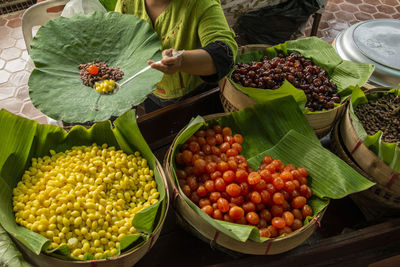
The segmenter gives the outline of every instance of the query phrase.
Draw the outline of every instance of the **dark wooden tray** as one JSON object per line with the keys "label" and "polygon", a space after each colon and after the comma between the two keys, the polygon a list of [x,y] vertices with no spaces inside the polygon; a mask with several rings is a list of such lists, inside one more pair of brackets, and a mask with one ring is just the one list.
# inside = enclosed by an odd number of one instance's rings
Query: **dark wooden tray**
{"label": "dark wooden tray", "polygon": [[[333,200],[327,209],[320,226],[310,238],[300,246],[286,253],[275,255],[258,256],[241,254],[236,252],[228,251],[208,241],[203,241],[193,235],[175,212],[172,204],[160,237],[146,256],[139,261],[138,266],[241,266],[257,266],[261,265],[278,266],[364,266],[371,264],[377,266],[400,266],[400,218],[396,217],[388,218],[378,218],[373,221],[367,221],[359,209],[350,198],[346,198],[338,200]],[[157,158],[161,163],[173,139],[180,130],[195,116],[223,112],[219,97],[219,90],[216,88],[181,102],[139,117],[138,124],[144,137],[149,144]]]}

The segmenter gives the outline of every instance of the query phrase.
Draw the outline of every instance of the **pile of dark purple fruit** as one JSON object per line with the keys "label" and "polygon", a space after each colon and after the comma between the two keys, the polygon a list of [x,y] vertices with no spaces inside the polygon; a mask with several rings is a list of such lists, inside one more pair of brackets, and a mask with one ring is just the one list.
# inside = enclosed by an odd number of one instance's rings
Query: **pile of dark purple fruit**
{"label": "pile of dark purple fruit", "polygon": [[328,75],[326,71],[315,65],[313,65],[312,61],[299,54],[292,53],[286,57],[282,54],[269,60],[267,57],[263,57],[262,62],[240,63],[236,65],[231,77],[233,81],[243,86],[264,89],[277,89],[282,85],[285,79],[289,81],[295,87],[304,91],[307,97],[306,107],[312,112],[330,109],[334,108],[334,103],[340,103],[340,98],[337,92],[337,88],[334,82],[329,81]]}

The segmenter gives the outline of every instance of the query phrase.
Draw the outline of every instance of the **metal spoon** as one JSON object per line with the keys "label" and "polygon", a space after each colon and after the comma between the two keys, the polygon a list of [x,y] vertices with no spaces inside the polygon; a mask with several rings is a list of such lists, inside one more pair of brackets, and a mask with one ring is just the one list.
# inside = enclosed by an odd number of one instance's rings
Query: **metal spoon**
{"label": "metal spoon", "polygon": [[[132,80],[138,76],[151,68],[151,65],[148,65],[148,66],[144,68],[138,72],[133,75],[129,78],[120,84],[116,82],[115,81],[114,92],[115,92],[121,88],[124,85]],[[180,50],[175,53],[168,57],[175,57],[179,56],[183,54],[184,50]],[[160,61],[155,62],[155,64],[159,64],[161,63],[161,59]]]}

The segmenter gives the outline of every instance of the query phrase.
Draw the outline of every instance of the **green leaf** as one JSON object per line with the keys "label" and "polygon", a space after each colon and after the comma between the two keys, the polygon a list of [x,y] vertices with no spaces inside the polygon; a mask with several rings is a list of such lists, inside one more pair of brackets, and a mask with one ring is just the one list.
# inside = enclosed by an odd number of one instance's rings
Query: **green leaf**
{"label": "green leaf", "polygon": [[[155,158],[140,132],[136,122],[135,110],[131,110],[124,114],[115,121],[115,128],[107,121],[94,124],[89,130],[80,126],[74,126],[68,134],[60,127],[49,125],[44,125],[12,114],[4,110],[0,110],[0,137],[3,142],[0,151],[0,223],[8,233],[21,242],[35,253],[48,252],[55,256],[68,254],[67,247],[61,247],[50,251],[46,250],[50,241],[44,237],[23,227],[16,224],[14,214],[12,210],[12,190],[21,179],[23,173],[30,163],[32,157],[40,157],[49,154],[49,150],[53,149],[57,152],[64,151],[78,145],[90,145],[94,143],[101,144],[106,143],[111,146],[121,149],[128,154],[138,151],[146,158],[150,167],[154,171],[154,175],[160,195],[159,202],[136,214],[135,218],[147,217],[143,220],[136,219],[135,227],[144,231],[148,234],[152,232],[154,228],[161,223],[160,219],[166,210],[165,195],[165,186],[157,169]],[[124,246],[130,246],[129,241],[133,238],[127,238],[124,242]],[[135,245],[140,246],[141,242]]]}
{"label": "green leaf", "polygon": [[310,142],[308,138],[294,130],[290,130],[272,149],[265,151],[254,157],[248,159],[250,167],[257,169],[261,163],[264,156],[271,155],[272,157],[281,159],[284,164],[292,163],[296,166],[301,166],[306,168],[310,174],[309,184],[313,191],[314,195],[320,198],[324,198],[339,199],[353,193],[365,190],[374,185],[374,184],[362,176],[346,163],[335,155],[315,142]]}
{"label": "green leaf", "polygon": [[79,73],[78,65],[94,61],[106,62],[109,67],[119,67],[124,73],[122,82],[148,65],[146,61],[150,59],[156,61],[161,58],[161,43],[157,34],[146,21],[140,19],[133,15],[125,15],[114,12],[95,12],[87,15],[79,14],[70,18],[60,17],[50,21],[39,29],[31,44],[31,58],[36,66],[29,79],[30,96],[34,105],[45,114],[54,119],[77,123],[102,121],[121,114],[144,101],[147,95],[155,89],[155,84],[162,79],[162,72],[150,69],[122,87],[117,92],[110,94],[99,94],[94,89],[82,84]]}
{"label": "green leaf", "polygon": [[302,90],[295,88],[289,81],[285,80],[281,87],[275,90],[263,89],[254,88],[248,87],[244,87],[240,85],[235,83],[229,78],[229,81],[234,84],[236,88],[240,88],[245,91],[248,96],[260,103],[264,103],[267,101],[279,98],[286,96],[293,96],[296,101],[301,109],[304,109],[307,99],[305,94]]}
{"label": "green leaf", "polygon": [[133,243],[137,241],[142,235],[140,234],[132,234],[125,236],[121,239],[120,244],[120,250],[123,250]]}
{"label": "green leaf", "polygon": [[[254,61],[260,61],[265,56],[272,58],[276,56],[280,53],[287,55],[293,52],[301,54],[306,58],[310,59],[317,65],[327,71],[329,78],[337,84],[338,92],[342,96],[341,103],[345,100],[347,96],[351,94],[352,90],[355,86],[362,86],[368,79],[371,75],[374,69],[374,65],[363,63],[359,63],[342,60],[331,45],[321,39],[314,37],[309,37],[286,42],[275,46],[262,49],[255,51],[247,52],[238,55],[238,62],[247,63]],[[303,97],[298,91],[305,93],[301,90],[294,90],[288,87],[284,84],[279,88],[275,90],[244,87],[230,80],[233,85],[239,90],[246,94],[259,103],[263,103],[271,99],[275,98],[277,94],[282,95],[293,95],[302,109],[305,94]],[[256,95],[255,91],[259,91]],[[231,72],[228,77],[233,73]]]}
{"label": "green leaf", "polygon": [[352,123],[357,134],[365,145],[378,156],[379,160],[380,159],[392,169],[397,172],[400,172],[400,149],[396,143],[392,143],[384,142],[382,139],[383,132],[380,130],[373,135],[368,135],[358,117],[356,116],[355,111],[358,105],[364,104],[371,100],[376,100],[388,93],[390,93],[400,97],[400,89],[392,89],[386,92],[380,92],[365,94],[359,89],[352,94],[349,112],[352,119]]}
{"label": "green leaf", "polygon": [[117,0],[99,0],[102,5],[104,6],[107,11],[114,11],[115,9],[115,5],[116,7]]}
{"label": "green leaf", "polygon": [[6,267],[30,267],[31,265],[27,262],[25,260],[7,233],[2,227],[0,224],[0,265]]}
{"label": "green leaf", "polygon": [[259,231],[256,227],[247,225],[243,225],[224,221],[218,220],[212,220],[219,224],[224,228],[230,230],[228,231],[234,235],[234,236],[238,237],[237,239],[243,242],[245,242],[252,235],[258,236],[259,238]]}
{"label": "green leaf", "polygon": [[[242,154],[246,156],[251,167],[257,169],[261,163],[263,155],[271,155],[282,160],[285,164],[290,163],[307,168],[311,176],[310,181],[310,186],[314,193],[313,199],[309,200],[315,215],[323,210],[329,203],[329,198],[341,198],[349,194],[361,191],[370,187],[374,184],[364,178],[336,156],[321,146],[314,133],[291,96],[280,98],[250,107],[234,113],[227,114],[217,119],[206,122],[203,118],[197,117],[190,122],[179,135],[174,145],[170,163],[176,170],[175,157],[180,145],[199,129],[205,126],[211,126],[217,123],[224,127],[229,126],[233,132],[242,134],[244,138]],[[259,237],[258,230],[254,227],[218,221],[213,219],[202,211],[198,206],[185,196],[179,187],[180,194],[188,204],[199,216],[210,224],[216,229],[234,239],[241,241],[251,240],[257,242],[263,242],[268,239]],[[176,173],[172,172],[176,184],[178,184]],[[305,224],[311,219],[307,218]]]}
{"label": "green leaf", "polygon": [[[245,138],[243,145],[242,143],[243,150],[242,154],[249,158],[253,157],[261,152],[274,146],[289,130],[294,129],[304,134],[312,141],[319,144],[319,141],[309,124],[294,100],[292,96],[287,96],[282,98],[269,101],[262,104],[255,105],[251,108],[249,108],[224,116],[217,120],[221,125],[230,126],[234,132],[241,133]],[[264,134],[260,139],[260,133]]]}

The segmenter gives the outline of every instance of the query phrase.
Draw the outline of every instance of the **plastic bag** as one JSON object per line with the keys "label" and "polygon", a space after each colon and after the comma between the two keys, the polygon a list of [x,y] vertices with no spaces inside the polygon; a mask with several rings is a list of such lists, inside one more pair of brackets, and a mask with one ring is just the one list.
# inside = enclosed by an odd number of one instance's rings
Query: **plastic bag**
{"label": "plastic bag", "polygon": [[288,0],[259,0],[255,1],[247,0],[221,0],[221,6],[223,10],[228,23],[231,28],[234,25],[239,17],[244,14],[250,12],[255,11],[268,6],[274,6],[286,1]]}
{"label": "plastic bag", "polygon": [[319,10],[324,7],[324,0],[304,0],[300,1],[296,0],[290,0],[274,6],[270,6],[251,12],[246,13],[239,17],[234,27],[235,30],[243,41],[249,44],[268,44],[273,45],[281,43],[291,39],[295,35],[299,33],[305,26],[310,16]]}
{"label": "plastic bag", "polygon": [[98,0],[70,0],[65,6],[62,13],[61,12],[61,16],[66,17],[70,17],[74,15],[75,14],[87,14],[91,12],[98,11],[100,11],[106,13],[107,11],[103,6]]}

